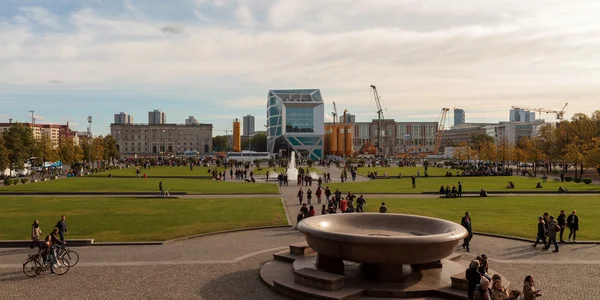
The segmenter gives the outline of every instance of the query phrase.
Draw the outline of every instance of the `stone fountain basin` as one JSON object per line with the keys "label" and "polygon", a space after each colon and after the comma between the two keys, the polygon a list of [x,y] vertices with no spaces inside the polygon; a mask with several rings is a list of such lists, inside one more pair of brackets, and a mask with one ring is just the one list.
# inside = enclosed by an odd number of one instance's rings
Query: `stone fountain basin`
{"label": "stone fountain basin", "polygon": [[346,213],[344,214],[332,214],[312,217],[302,220],[297,227],[304,235],[309,246],[315,250],[318,254],[349,261],[374,264],[425,264],[439,261],[452,254],[459,241],[467,237],[468,233],[465,228],[458,224],[448,221],[435,218],[405,214],[357,213]]}

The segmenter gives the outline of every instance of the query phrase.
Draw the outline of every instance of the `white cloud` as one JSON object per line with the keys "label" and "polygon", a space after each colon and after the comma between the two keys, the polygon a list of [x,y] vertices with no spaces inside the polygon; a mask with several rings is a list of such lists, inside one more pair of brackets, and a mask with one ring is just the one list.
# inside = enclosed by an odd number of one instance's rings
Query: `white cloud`
{"label": "white cloud", "polygon": [[[474,0],[428,2],[392,0],[350,2],[339,0],[305,2],[297,0],[263,1],[223,1],[195,0],[192,13],[204,23],[179,21],[174,25],[157,16],[143,15],[143,2],[127,2],[129,13],[136,11],[140,18],[115,14],[107,16],[89,8],[73,12],[61,22],[49,12],[40,8],[26,8],[21,16],[0,23],[6,29],[0,37],[0,82],[23,86],[35,86],[57,77],[71,86],[100,88],[109,86],[154,88],[158,86],[185,86],[197,93],[227,87],[246,92],[244,96],[224,102],[224,106],[248,108],[264,106],[266,91],[271,88],[321,88],[326,102],[336,101],[339,109],[375,115],[369,84],[377,85],[385,105],[393,117],[435,119],[441,108],[457,106],[470,111],[486,109],[493,118],[506,119],[511,104],[559,108],[569,101],[569,111],[590,112],[598,107],[600,76],[600,24],[596,16],[600,3],[593,1],[569,3],[554,1],[533,1],[525,3],[509,0],[484,3]],[[31,24],[44,24],[49,28],[70,28],[67,32],[55,30],[39,32]],[[235,19],[226,25],[222,15],[212,14],[216,10]],[[485,114],[472,112],[480,119]]]}

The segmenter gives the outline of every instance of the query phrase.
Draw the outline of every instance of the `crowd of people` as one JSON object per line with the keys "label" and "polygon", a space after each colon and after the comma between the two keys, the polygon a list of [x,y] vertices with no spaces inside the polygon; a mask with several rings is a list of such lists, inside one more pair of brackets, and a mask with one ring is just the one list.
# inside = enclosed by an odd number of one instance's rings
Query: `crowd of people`
{"label": "crowd of people", "polygon": [[[577,232],[579,229],[579,218],[575,209],[568,217],[563,209],[555,220],[554,216],[550,215],[546,212],[541,216],[538,217],[536,240],[532,246],[535,248],[540,241],[544,246],[543,250],[547,250],[554,244],[554,252],[559,252],[559,248],[558,243],[564,244],[564,232],[566,228],[569,228],[569,233],[567,242],[571,242],[571,237],[573,243],[576,243]],[[559,236],[559,242],[557,242],[557,233]]]}
{"label": "crowd of people", "polygon": [[449,198],[453,197],[462,197],[463,186],[462,186],[461,182],[458,182],[458,186],[454,185],[453,185],[451,189],[449,185],[444,186],[443,184],[440,188],[438,192],[442,195],[444,195]]}
{"label": "crowd of people", "polygon": [[[325,204],[322,204],[321,209],[321,214],[350,213],[358,212],[359,213],[364,212],[364,206],[366,206],[367,202],[362,194],[358,197],[349,191],[344,197],[343,194],[338,188],[332,193],[330,187],[318,185],[316,190],[314,193],[317,199],[317,204],[321,204],[323,194],[325,197]],[[296,196],[301,207],[300,211],[298,212],[297,221],[300,222],[301,220],[315,215],[316,213],[312,204],[313,192],[309,186],[305,192],[302,187],[297,192]]]}

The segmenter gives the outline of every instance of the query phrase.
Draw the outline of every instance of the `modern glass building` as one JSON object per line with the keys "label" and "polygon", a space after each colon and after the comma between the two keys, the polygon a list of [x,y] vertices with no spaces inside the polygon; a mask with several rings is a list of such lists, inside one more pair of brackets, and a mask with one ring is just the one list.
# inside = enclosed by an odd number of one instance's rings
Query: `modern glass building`
{"label": "modern glass building", "polygon": [[267,148],[270,153],[283,157],[289,157],[291,151],[295,151],[297,156],[307,159],[317,160],[323,158],[324,118],[324,103],[319,89],[303,89],[301,90],[271,90],[268,92],[267,113]]}

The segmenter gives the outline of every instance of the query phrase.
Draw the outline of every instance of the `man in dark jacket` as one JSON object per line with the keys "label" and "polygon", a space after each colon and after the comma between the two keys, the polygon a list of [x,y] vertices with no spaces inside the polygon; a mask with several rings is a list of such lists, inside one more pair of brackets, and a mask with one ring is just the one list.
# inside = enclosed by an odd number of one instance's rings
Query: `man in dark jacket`
{"label": "man in dark jacket", "polygon": [[471,221],[469,212],[465,212],[465,216],[461,219],[461,224],[468,232],[468,236],[464,239],[462,247],[468,252],[470,252],[470,247],[469,249],[470,243],[471,238],[472,240],[473,235]]}
{"label": "man in dark jacket", "polygon": [[473,260],[470,265],[468,269],[466,271],[465,277],[468,282],[468,299],[471,300],[473,299],[473,295],[475,291],[481,280],[482,275],[478,272],[479,263],[477,260]]}
{"label": "man in dark jacket", "polygon": [[576,241],[576,233],[578,230],[579,229],[578,224],[578,217],[576,214],[576,210],[573,210],[571,215],[568,217],[567,218],[567,223],[569,227],[570,231],[568,239],[569,243],[572,235],[573,237],[573,243],[577,242]]}
{"label": "man in dark jacket", "polygon": [[413,176],[411,176],[412,186],[412,188],[416,188],[416,178],[413,174]]}
{"label": "man in dark jacket", "polygon": [[68,232],[66,225],[66,216],[64,215],[62,215],[60,221],[58,221],[55,227],[58,228],[59,232],[60,240],[64,242],[64,237]]}
{"label": "man in dark jacket", "polygon": [[560,227],[560,243],[564,243],[563,236],[564,230],[566,226],[566,218],[565,211],[563,210],[561,210],[560,214],[557,219],[557,222]]}
{"label": "man in dark jacket", "polygon": [[544,222],[544,218],[541,216],[539,216],[538,219],[538,223],[537,228],[538,226],[536,240],[534,244],[532,246],[535,248],[540,240],[543,242],[545,248],[547,247],[546,242],[546,225]]}
{"label": "man in dark jacket", "polygon": [[462,197],[462,186],[461,182],[458,182],[458,197]]}

